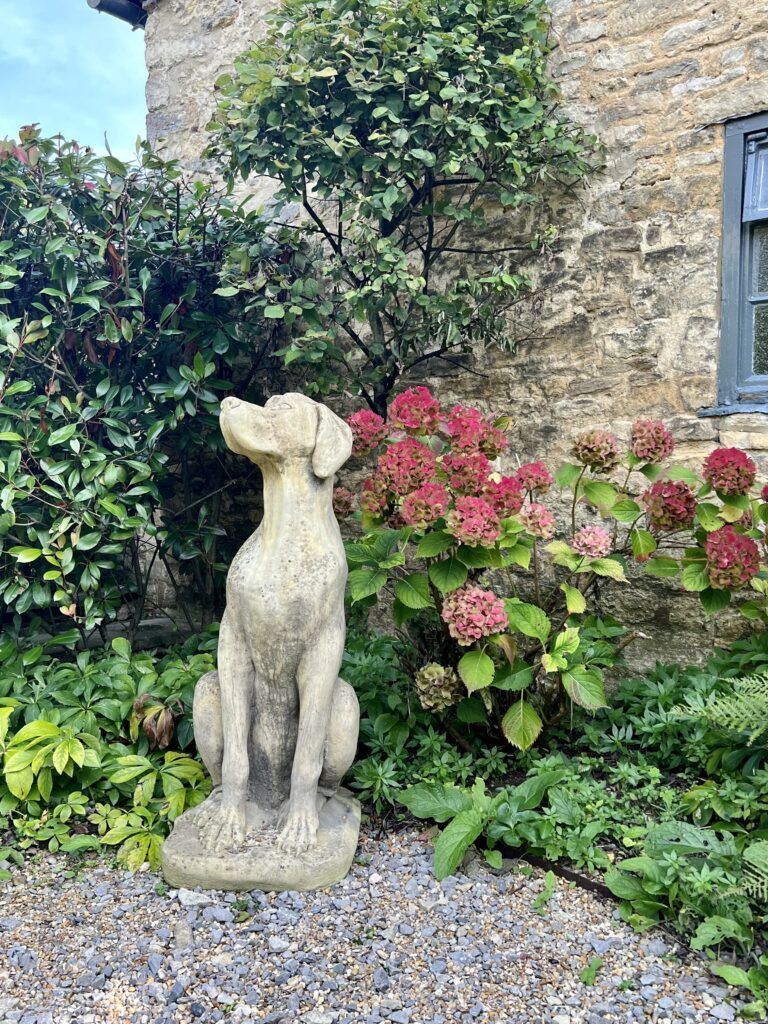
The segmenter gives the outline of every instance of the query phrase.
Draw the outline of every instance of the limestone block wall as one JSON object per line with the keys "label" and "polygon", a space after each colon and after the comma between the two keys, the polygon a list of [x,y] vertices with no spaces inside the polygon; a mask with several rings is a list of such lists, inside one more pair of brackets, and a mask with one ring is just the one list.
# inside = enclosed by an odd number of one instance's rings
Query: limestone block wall
{"label": "limestone block wall", "polygon": [[[599,136],[605,147],[605,166],[575,195],[552,198],[551,213],[562,230],[550,260],[534,268],[540,287],[531,337],[512,354],[485,353],[473,363],[473,371],[440,376],[439,394],[512,414],[515,454],[522,460],[535,456],[556,460],[566,454],[568,437],[592,426],[608,426],[621,433],[637,415],[665,418],[675,430],[681,458],[698,458],[719,442],[748,448],[768,480],[768,416],[756,414],[701,419],[698,409],[715,404],[719,337],[720,250],[724,120],[768,110],[768,0],[552,0],[557,47],[551,62],[570,114]],[[146,30],[150,138],[193,169],[200,169],[206,124],[215,105],[213,82],[261,31],[269,0],[156,0]],[[647,581],[633,615],[652,637],[640,650],[644,658],[694,655],[705,648],[704,635],[727,637],[736,628],[732,615],[709,620],[689,598],[670,600],[666,585]],[[492,234],[512,229],[500,213]],[[626,599],[610,592],[605,603],[619,607]]]}

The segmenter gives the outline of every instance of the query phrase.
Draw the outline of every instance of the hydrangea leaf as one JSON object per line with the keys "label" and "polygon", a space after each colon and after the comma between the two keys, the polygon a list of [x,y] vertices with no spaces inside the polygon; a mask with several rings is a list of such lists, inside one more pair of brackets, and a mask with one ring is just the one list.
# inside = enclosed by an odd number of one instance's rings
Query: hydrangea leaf
{"label": "hydrangea leaf", "polygon": [[521,699],[509,708],[504,717],[501,724],[503,734],[510,743],[519,749],[525,750],[531,747],[538,737],[543,727],[543,722],[533,706],[526,699]]}
{"label": "hydrangea leaf", "polygon": [[459,675],[466,686],[469,693],[484,689],[493,684],[495,673],[495,667],[491,658],[482,651],[469,651],[461,658],[457,666]]}
{"label": "hydrangea leaf", "polygon": [[435,606],[429,590],[429,582],[427,577],[419,573],[411,573],[404,579],[397,582],[395,586],[395,596],[405,606],[412,609],[422,609]]}
{"label": "hydrangea leaf", "polygon": [[429,577],[433,583],[442,594],[447,594],[459,588],[466,582],[468,575],[467,567],[454,555],[446,559],[431,565],[428,571]]}

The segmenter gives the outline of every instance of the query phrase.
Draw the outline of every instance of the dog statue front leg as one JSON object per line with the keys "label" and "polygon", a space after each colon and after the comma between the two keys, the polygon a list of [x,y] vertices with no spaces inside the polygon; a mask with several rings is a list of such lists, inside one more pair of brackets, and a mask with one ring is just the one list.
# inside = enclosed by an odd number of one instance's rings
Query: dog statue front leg
{"label": "dog statue front leg", "polygon": [[292,771],[290,796],[282,814],[280,830],[277,841],[278,848],[297,855],[312,846],[316,839],[319,824],[317,803],[318,785],[323,765],[328,726],[336,681],[343,651],[343,629],[337,634],[335,629],[302,658],[297,673],[300,706],[298,733]]}
{"label": "dog statue front leg", "polygon": [[223,755],[221,767],[221,796],[218,808],[205,821],[200,830],[201,843],[212,851],[236,849],[242,845],[246,834],[246,811],[249,770],[248,736],[249,737],[254,670],[245,641],[225,612],[220,629],[218,652],[218,666],[221,706],[221,720],[223,736]]}

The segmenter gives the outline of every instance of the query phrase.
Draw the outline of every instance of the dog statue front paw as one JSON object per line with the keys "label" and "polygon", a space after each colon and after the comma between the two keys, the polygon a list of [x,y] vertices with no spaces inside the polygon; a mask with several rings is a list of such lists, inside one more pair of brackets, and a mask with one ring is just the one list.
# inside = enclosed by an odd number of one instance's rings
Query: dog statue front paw
{"label": "dog statue front paw", "polygon": [[202,821],[200,828],[200,841],[205,848],[212,852],[237,850],[243,845],[247,829],[245,806],[220,806]]}
{"label": "dog statue front paw", "polygon": [[277,839],[277,847],[285,853],[299,854],[313,846],[316,840],[319,823],[318,815],[316,809],[312,808],[289,808],[284,816]]}

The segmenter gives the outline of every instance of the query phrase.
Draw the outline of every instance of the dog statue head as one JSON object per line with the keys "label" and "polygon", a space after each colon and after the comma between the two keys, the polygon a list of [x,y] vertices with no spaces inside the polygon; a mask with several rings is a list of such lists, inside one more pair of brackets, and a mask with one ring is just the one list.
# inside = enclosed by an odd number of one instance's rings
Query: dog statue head
{"label": "dog statue head", "polygon": [[243,455],[259,466],[281,462],[310,460],[314,475],[322,480],[333,476],[350,456],[352,447],[352,433],[350,427],[327,407],[299,393],[289,393],[272,397],[261,407],[233,397],[226,397],[221,403],[220,426],[228,447],[237,454]]}

